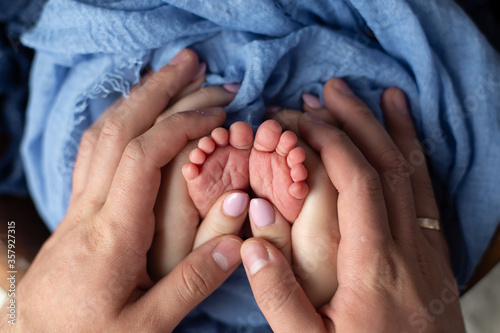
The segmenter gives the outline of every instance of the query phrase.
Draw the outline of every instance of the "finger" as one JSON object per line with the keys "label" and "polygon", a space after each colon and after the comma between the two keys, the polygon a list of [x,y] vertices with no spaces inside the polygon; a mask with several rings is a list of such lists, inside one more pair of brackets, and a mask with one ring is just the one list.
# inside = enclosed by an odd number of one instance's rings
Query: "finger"
{"label": "finger", "polygon": [[222,195],[214,204],[209,211],[207,215],[200,225],[194,242],[193,248],[196,248],[210,239],[227,234],[232,234],[236,235],[241,229],[247,215],[248,208],[248,204],[250,200],[248,194],[241,191],[231,191]]}
{"label": "finger", "polygon": [[279,109],[279,111],[274,110],[271,112],[266,113],[266,119],[273,119],[277,121],[281,125],[284,130],[289,130],[293,132],[297,135],[299,135],[297,122],[303,112],[295,110],[287,109]]}
{"label": "finger", "polygon": [[109,195],[103,208],[112,213],[113,219],[108,222],[116,224],[117,231],[128,238],[129,246],[136,244],[138,252],[146,253],[151,245],[151,238],[153,234],[154,226],[148,218],[153,216],[153,209],[159,189],[161,174],[160,169],[168,163],[185,146],[188,141],[207,134],[216,127],[222,125],[225,119],[225,112],[221,107],[199,111],[190,111],[175,114],[154,126],[144,134],[130,142],[125,151],[112,183]]}
{"label": "finger", "polygon": [[264,199],[258,198],[256,199],[252,199],[250,203],[249,215],[251,223],[251,228],[253,236],[267,240],[270,243],[279,250],[291,265],[291,229],[290,224],[281,214],[278,209]]}
{"label": "finger", "polygon": [[89,172],[91,167],[92,159],[96,143],[98,138],[99,132],[96,128],[91,128],[84,132],[81,139],[73,171],[72,184],[72,192],[71,201],[76,200],[83,192],[86,187],[88,182]]}
{"label": "finger", "polygon": [[97,122],[95,126],[100,130],[93,157],[87,186],[89,197],[94,202],[102,203],[107,196],[110,184],[124,150],[128,143],[151,127],[155,119],[166,106],[172,96],[176,95],[191,79],[195,73],[198,65],[198,58],[192,50],[183,50],[167,65],[147,79],[145,83],[135,88],[127,99],[123,99],[110,108],[109,113]]}
{"label": "finger", "polygon": [[323,121],[333,126],[337,127],[339,126],[338,122],[332,113],[328,111],[328,110],[322,103],[319,98],[314,95],[310,94],[303,94],[302,97],[304,102],[303,107],[304,111],[312,113]]}
{"label": "finger", "polygon": [[[80,145],[73,170],[72,189],[72,195],[71,200],[76,200],[84,190],[88,183],[89,171],[91,167],[93,154],[99,137],[100,132],[100,128],[99,128],[115,107],[112,106],[102,114],[98,121],[85,131],[80,141]],[[133,88],[133,92],[138,86],[142,86],[147,80],[148,78],[152,76],[154,72],[147,70],[138,85]]]}
{"label": "finger", "polygon": [[[416,217],[436,219],[439,220],[439,213],[426,162],[425,155],[417,138],[417,136],[409,111],[405,96],[403,92],[396,88],[390,88],[383,93],[381,103],[385,122],[388,132],[403,155],[409,168],[411,185],[415,204]],[[444,238],[441,232],[433,230],[421,229],[425,236],[434,247],[439,249],[443,246]]]}
{"label": "finger", "polygon": [[294,269],[302,287],[313,305],[318,308],[331,300],[338,286],[336,258],[340,237],[337,208],[338,193],[331,181],[319,155],[306,144],[299,141],[299,145],[303,147],[306,152],[306,157],[304,164],[308,171],[309,176],[307,180],[309,192],[304,202],[300,213],[292,226],[292,249]]}
{"label": "finger", "polygon": [[200,89],[205,82],[206,76],[205,74],[207,67],[206,63],[200,61],[197,71],[192,80],[187,86],[169,101],[169,106],[174,104],[181,99],[187,96]]}
{"label": "finger", "polygon": [[223,107],[229,105],[236,95],[236,93],[227,90],[219,86],[211,86],[196,91],[184,97],[172,105],[157,118],[156,123],[175,113],[187,110],[203,109],[213,107]]}
{"label": "finger", "polygon": [[160,190],[155,205],[155,233],[153,243],[148,255],[148,270],[152,278],[156,281],[166,275],[181,261],[192,251],[194,239],[200,222],[199,213],[189,195],[186,182],[181,171],[183,165],[189,161],[188,152],[198,145],[195,139],[185,146],[182,150],[167,166],[162,169],[162,177]]}
{"label": "finger", "polygon": [[195,307],[213,292],[227,279],[240,263],[240,252],[241,240],[234,236],[224,236],[207,242],[196,249],[191,253],[168,275],[160,281],[142,297],[125,309],[126,313],[121,318],[130,318],[129,327],[136,327],[131,331],[152,331],[171,332],[184,317]]}
{"label": "finger", "polygon": [[298,332],[325,331],[322,319],[310,302],[297,281],[286,259],[281,252],[263,239],[252,238],[245,241],[241,248],[241,256],[256,301],[258,305],[274,332]]}
{"label": "finger", "polygon": [[342,129],[359,149],[370,163],[377,171],[382,181],[383,193],[387,204],[389,219],[393,236],[402,241],[414,240],[416,230],[414,226],[415,216],[413,196],[409,176],[408,168],[402,155],[382,125],[375,117],[370,109],[350,91],[349,87],[341,79],[332,79],[324,86],[324,98],[329,111],[337,118]]}
{"label": "finger", "polygon": [[[392,237],[389,228],[385,202],[379,177],[375,169],[371,166],[358,149],[344,133],[336,128],[324,123],[318,118],[310,114],[304,114],[299,121],[299,131],[307,143],[320,154],[330,179],[338,192],[338,208],[339,228],[344,246],[354,253],[371,256],[374,250],[382,249],[392,242]],[[361,241],[364,246],[359,246]]]}
{"label": "finger", "polygon": [[[299,135],[298,128],[298,121],[303,112],[297,110],[276,108],[272,107],[267,108],[267,112],[265,115],[265,119],[273,119],[277,121],[282,127],[284,131],[287,130],[291,131],[298,135]],[[333,126],[338,127],[338,122],[334,119],[332,115],[326,108],[318,109],[314,109],[305,103],[304,103],[303,107],[305,112],[308,112],[313,114],[323,121]]]}

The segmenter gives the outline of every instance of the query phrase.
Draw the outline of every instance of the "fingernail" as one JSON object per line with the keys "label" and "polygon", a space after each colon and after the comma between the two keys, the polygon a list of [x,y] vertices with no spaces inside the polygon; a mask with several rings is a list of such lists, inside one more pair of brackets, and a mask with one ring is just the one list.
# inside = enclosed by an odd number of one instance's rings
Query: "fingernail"
{"label": "fingernail", "polygon": [[274,113],[272,114],[277,113],[284,109],[278,106],[269,106],[265,108],[267,114],[268,113]]}
{"label": "fingernail", "polygon": [[392,97],[392,101],[393,105],[396,109],[397,110],[405,114],[408,114],[408,108],[405,95],[402,91],[398,89],[393,93]]}
{"label": "fingernail", "polygon": [[241,84],[225,84],[224,83],[223,88],[232,93],[236,93],[240,90],[241,86]]}
{"label": "fingernail", "polygon": [[326,123],[320,119],[320,118],[315,115],[311,113],[305,113],[304,116],[305,117],[307,121],[318,124],[323,125]]}
{"label": "fingernail", "polygon": [[273,208],[267,200],[263,199],[252,199],[250,203],[250,207],[249,209],[252,220],[255,225],[260,228],[264,228],[269,226],[275,222],[275,213]]}
{"label": "fingernail", "polygon": [[171,65],[176,65],[184,61],[188,58],[188,51],[184,49],[183,49],[168,63]]}
{"label": "fingernail", "polygon": [[214,108],[210,108],[199,110],[194,110],[198,113],[205,116],[217,116],[221,115],[224,111],[224,109],[217,107],[212,107]]}
{"label": "fingernail", "polygon": [[305,93],[305,94],[302,95],[302,98],[305,104],[312,108],[317,109],[324,107],[318,97],[314,96],[315,95]]}
{"label": "fingernail", "polygon": [[241,254],[243,262],[248,271],[249,271],[250,275],[254,275],[256,273],[270,261],[269,253],[266,248],[256,241],[252,241],[245,244],[241,250]]}
{"label": "fingernail", "polygon": [[246,209],[248,204],[249,198],[248,194],[244,193],[232,193],[225,198],[223,204],[223,209],[226,215],[233,217],[237,217],[241,215]]}
{"label": "fingernail", "polygon": [[227,239],[222,241],[216,245],[212,252],[212,256],[220,268],[226,271],[235,266],[240,260],[240,252],[241,242],[235,239]]}
{"label": "fingernail", "polygon": [[198,67],[198,69],[195,75],[192,80],[193,81],[197,80],[199,78],[205,74],[207,67],[206,63],[205,62],[201,62]]}
{"label": "fingernail", "polygon": [[341,93],[341,94],[349,96],[353,95],[353,93],[351,89],[349,87],[343,80],[339,79],[338,79],[336,80],[335,80],[333,85],[335,89]]}

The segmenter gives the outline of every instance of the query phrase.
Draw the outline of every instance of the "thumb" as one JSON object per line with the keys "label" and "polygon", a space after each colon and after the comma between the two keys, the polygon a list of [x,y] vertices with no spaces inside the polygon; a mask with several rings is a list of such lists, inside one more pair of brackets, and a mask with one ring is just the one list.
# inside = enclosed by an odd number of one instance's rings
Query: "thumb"
{"label": "thumb", "polygon": [[274,332],[321,332],[325,331],[322,318],[317,312],[298,283],[288,262],[281,252],[265,240],[258,238],[252,238],[245,241],[241,248],[241,256],[255,298],[258,305]]}
{"label": "thumb", "polygon": [[165,277],[161,280],[132,306],[130,318],[135,318],[130,327],[139,327],[142,332],[147,328],[152,331],[172,331],[187,314],[213,292],[228,278],[241,262],[240,255],[241,239],[231,235],[226,235],[215,238],[198,247],[183,260]]}

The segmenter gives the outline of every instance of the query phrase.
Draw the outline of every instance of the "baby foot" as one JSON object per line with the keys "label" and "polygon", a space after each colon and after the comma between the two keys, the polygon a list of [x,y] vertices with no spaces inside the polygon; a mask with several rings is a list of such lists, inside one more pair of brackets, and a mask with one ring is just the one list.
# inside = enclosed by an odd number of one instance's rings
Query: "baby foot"
{"label": "baby foot", "polygon": [[302,147],[295,147],[297,143],[297,137],[293,132],[289,131],[282,133],[282,129],[278,122],[274,120],[268,120],[259,127],[256,134],[254,144],[250,156],[249,165],[250,185],[257,196],[263,198],[267,199],[272,202],[289,222],[294,222],[300,211],[305,198],[308,192],[308,186],[303,182],[307,177],[307,171],[303,164],[305,157],[305,153]]}
{"label": "baby foot", "polygon": [[231,190],[241,190],[246,191],[249,186],[249,156],[251,151],[253,140],[253,132],[250,126],[243,122],[237,122],[230,126],[229,132],[223,128],[217,128],[213,130],[210,137],[204,137],[198,142],[198,147],[191,151],[189,158],[191,162],[184,165],[182,171],[187,183],[189,194],[199,212],[201,217],[204,218],[215,201],[224,193]]}

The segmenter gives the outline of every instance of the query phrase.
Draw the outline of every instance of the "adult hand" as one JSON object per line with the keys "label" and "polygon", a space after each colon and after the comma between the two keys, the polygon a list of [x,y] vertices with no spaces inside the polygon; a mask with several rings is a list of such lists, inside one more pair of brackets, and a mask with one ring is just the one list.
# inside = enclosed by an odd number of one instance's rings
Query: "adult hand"
{"label": "adult hand", "polygon": [[417,216],[438,219],[438,212],[423,153],[419,145],[403,93],[397,89],[390,89],[382,96],[382,107],[390,136],[362,101],[357,98],[342,80],[331,80],[325,85],[324,96],[328,110],[344,131],[323,122],[316,116],[307,113],[299,119],[299,131],[303,137],[321,156],[332,182],[339,192],[337,205],[341,238],[337,258],[339,288],[329,303],[316,311],[299,285],[284,256],[268,242],[255,238],[246,241],[240,250],[257,303],[275,332],[301,331],[372,332],[464,332],[457,291],[447,254],[446,245],[442,234],[435,230],[420,229],[416,221]]}
{"label": "adult hand", "polygon": [[[328,177],[328,174],[318,153],[302,141],[299,141],[299,146],[303,148],[306,154],[306,158],[303,164],[306,168],[308,173],[307,183],[309,190],[301,209],[292,225],[285,219],[278,209],[265,199],[257,199],[260,206],[267,205],[269,213],[268,218],[273,222],[262,227],[254,221],[251,208],[249,214],[251,227],[253,236],[266,240],[279,250],[289,262],[293,268],[294,273],[302,288],[315,308],[318,308],[331,300],[337,288],[337,268],[336,259],[340,235],[338,224],[337,207],[336,203],[338,194]],[[302,113],[297,111],[298,116]]]}
{"label": "adult hand", "polygon": [[[73,175],[73,191],[68,213],[55,232],[44,245],[18,287],[16,301],[17,307],[16,328],[27,331],[171,331],[186,314],[219,286],[240,263],[239,249],[242,241],[234,236],[224,236],[209,241],[192,252],[167,276],[154,285],[146,272],[146,255],[151,245],[155,226],[154,207],[160,184],[161,170],[184,146],[187,141],[205,135],[225,121],[224,109],[214,108],[200,112],[192,111],[174,114],[153,125],[155,120],[168,104],[170,99],[192,82],[199,67],[197,56],[193,51],[183,50],[166,66],[133,89],[128,99],[119,99],[83,136]],[[5,319],[2,324],[8,325]]]}

